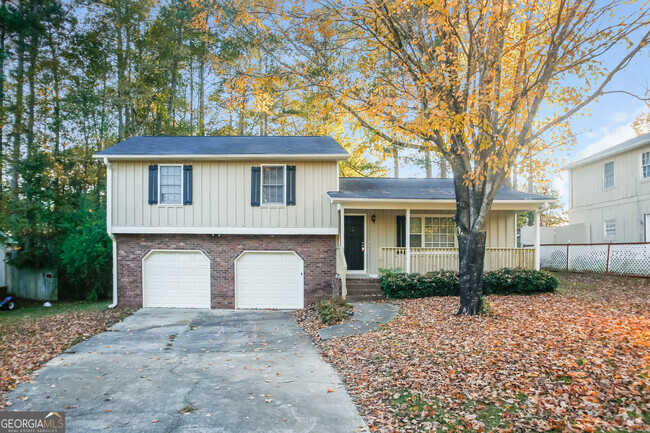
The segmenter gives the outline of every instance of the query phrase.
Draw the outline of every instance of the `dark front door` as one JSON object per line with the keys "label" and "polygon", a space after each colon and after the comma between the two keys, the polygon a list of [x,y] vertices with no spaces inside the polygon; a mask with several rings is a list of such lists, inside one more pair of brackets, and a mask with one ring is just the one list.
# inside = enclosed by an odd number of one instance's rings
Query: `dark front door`
{"label": "dark front door", "polygon": [[364,216],[344,216],[344,249],[347,266],[348,271],[365,271],[365,239]]}

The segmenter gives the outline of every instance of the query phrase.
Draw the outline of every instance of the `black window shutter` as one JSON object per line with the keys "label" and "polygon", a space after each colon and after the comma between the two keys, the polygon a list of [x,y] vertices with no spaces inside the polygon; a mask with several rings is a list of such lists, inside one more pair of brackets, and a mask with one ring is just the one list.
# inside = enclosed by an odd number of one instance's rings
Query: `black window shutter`
{"label": "black window shutter", "polygon": [[149,173],[148,196],[148,202],[150,205],[158,203],[158,165],[149,165]]}
{"label": "black window shutter", "polygon": [[402,215],[397,215],[397,247],[406,247],[406,216]]}
{"label": "black window shutter", "polygon": [[193,167],[190,165],[184,165],[183,168],[183,205],[192,205],[193,187]]}
{"label": "black window shutter", "polygon": [[296,205],[296,166],[286,166],[286,192],[287,196],[286,205]]}
{"label": "black window shutter", "polygon": [[251,206],[260,206],[261,198],[261,167],[251,167]]}

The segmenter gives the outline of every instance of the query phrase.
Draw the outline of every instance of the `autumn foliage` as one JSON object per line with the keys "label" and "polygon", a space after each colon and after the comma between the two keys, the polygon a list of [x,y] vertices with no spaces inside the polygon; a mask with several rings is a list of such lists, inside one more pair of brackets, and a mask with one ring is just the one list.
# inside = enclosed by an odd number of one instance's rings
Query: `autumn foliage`
{"label": "autumn foliage", "polygon": [[594,432],[647,430],[650,425],[650,281],[615,277],[562,276],[561,293],[530,296],[489,296],[495,312],[491,316],[453,317],[457,300],[443,297],[399,301],[403,314],[378,332],[321,342],[324,355],[344,374],[348,388],[370,426],[380,432],[451,431],[553,431]]}

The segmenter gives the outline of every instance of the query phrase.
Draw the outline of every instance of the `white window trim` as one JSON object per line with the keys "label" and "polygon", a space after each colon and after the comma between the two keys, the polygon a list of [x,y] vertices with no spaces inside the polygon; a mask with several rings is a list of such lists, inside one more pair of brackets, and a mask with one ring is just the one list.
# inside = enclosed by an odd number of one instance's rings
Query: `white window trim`
{"label": "white window trim", "polygon": [[[603,190],[610,190],[614,189],[616,185],[615,174],[616,173],[615,162],[614,160],[608,160],[610,161],[605,161],[602,166],[602,184]],[[612,163],[613,171],[613,182],[612,186],[606,186],[605,183],[605,166],[610,163]]]}
{"label": "white window trim", "polygon": [[[650,182],[650,176],[646,177],[644,177],[643,168],[644,170],[643,157],[644,153],[648,153],[650,158],[650,150],[646,150],[648,151],[644,151],[640,152],[639,156],[640,162],[640,178],[642,182]],[[650,161],[649,159],[649,163],[650,165]]]}
{"label": "white window trim", "polygon": [[[425,222],[424,217],[450,218],[452,219],[456,216],[453,214],[411,214],[410,218],[421,218],[421,230],[420,234],[421,238],[421,247],[413,247],[411,244],[411,248],[458,248],[458,242],[457,237],[454,233],[453,239],[454,237],[454,247],[426,247],[424,238]],[[408,233],[409,238],[412,233]],[[455,220],[454,225],[455,227]]]}
{"label": "white window trim", "polygon": [[[603,233],[604,239],[615,239],[617,236],[617,228],[616,219],[608,219],[603,221]],[[613,224],[614,226],[614,235],[612,236],[608,236],[607,231],[607,225],[609,224]]]}
{"label": "white window trim", "polygon": [[[260,207],[282,207],[286,206],[287,197],[286,196],[286,164],[261,164],[260,167]],[[283,203],[263,203],[263,189],[264,185],[263,180],[264,167],[283,167]]]}
{"label": "white window trim", "polygon": [[[183,205],[184,178],[183,168],[183,164],[159,164],[158,169],[158,196],[157,205],[161,207],[182,207]],[[180,203],[161,203],[162,194],[161,189],[162,191],[160,179],[162,170],[160,169],[165,166],[175,166],[181,168],[181,196]]]}

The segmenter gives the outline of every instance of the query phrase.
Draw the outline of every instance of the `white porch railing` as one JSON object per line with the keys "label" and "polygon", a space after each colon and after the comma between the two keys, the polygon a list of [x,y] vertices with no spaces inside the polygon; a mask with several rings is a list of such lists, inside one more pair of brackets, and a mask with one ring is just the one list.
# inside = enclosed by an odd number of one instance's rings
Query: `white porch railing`
{"label": "white porch railing", "polygon": [[[424,273],[442,269],[454,271],[458,271],[458,248],[411,248],[410,273]],[[535,249],[519,248],[486,248],[484,267],[484,271],[491,271],[506,267],[510,268],[519,267],[530,269],[534,269],[535,265],[534,257]],[[380,248],[379,259],[379,268],[386,269],[400,269],[406,272],[406,248],[399,247]]]}

